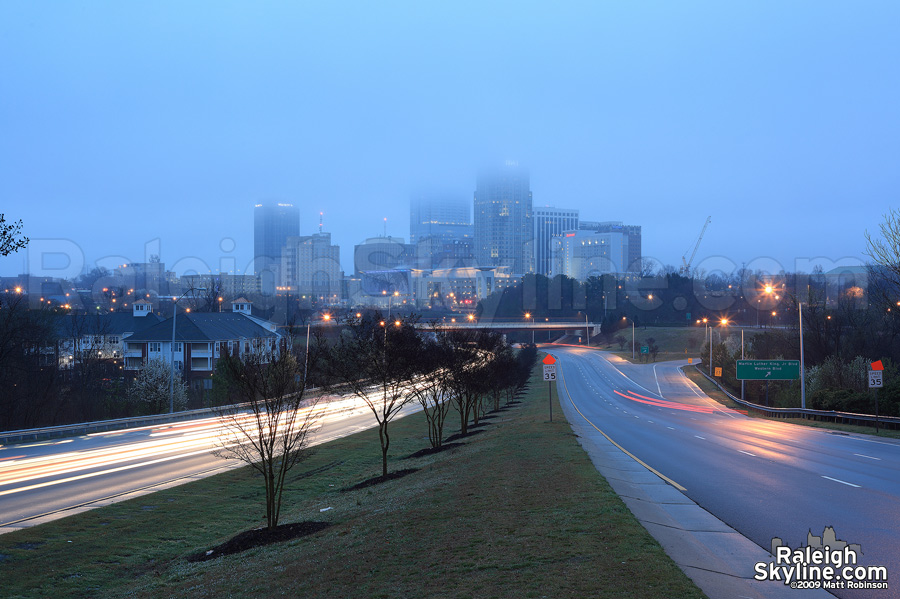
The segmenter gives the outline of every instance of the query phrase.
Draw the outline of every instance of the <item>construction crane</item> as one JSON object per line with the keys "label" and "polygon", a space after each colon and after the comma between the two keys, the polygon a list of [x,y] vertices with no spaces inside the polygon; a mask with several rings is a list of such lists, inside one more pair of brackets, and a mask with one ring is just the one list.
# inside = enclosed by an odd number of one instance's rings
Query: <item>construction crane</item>
{"label": "construction crane", "polygon": [[[682,257],[683,264],[680,270],[682,275],[689,276],[692,262],[699,248],[700,243],[707,228],[711,221],[711,216],[706,219],[696,242],[692,245],[693,251],[690,246]],[[690,258],[686,260],[687,252],[691,252]]]}

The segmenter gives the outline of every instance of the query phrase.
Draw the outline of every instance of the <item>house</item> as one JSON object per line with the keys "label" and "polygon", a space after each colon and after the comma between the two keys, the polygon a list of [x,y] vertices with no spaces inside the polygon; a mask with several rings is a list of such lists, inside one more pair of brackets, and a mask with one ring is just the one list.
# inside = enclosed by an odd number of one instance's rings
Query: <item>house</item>
{"label": "house", "polygon": [[281,336],[274,324],[263,321],[250,315],[250,302],[241,298],[232,302],[233,312],[192,313],[188,312],[178,314],[175,319],[174,346],[172,317],[127,338],[125,350],[125,370],[134,373],[152,359],[161,359],[168,362],[174,359],[176,368],[182,371],[185,380],[195,389],[210,389],[217,359],[226,354],[242,357],[251,354],[268,355],[277,350]]}
{"label": "house", "polygon": [[135,333],[161,322],[161,317],[153,313],[151,304],[143,299],[133,303],[131,313],[124,312],[67,314],[59,319],[57,326],[58,340],[56,351],[58,363],[61,368],[71,368],[75,363],[88,358],[94,358],[102,360],[116,360],[124,357],[125,340]]}

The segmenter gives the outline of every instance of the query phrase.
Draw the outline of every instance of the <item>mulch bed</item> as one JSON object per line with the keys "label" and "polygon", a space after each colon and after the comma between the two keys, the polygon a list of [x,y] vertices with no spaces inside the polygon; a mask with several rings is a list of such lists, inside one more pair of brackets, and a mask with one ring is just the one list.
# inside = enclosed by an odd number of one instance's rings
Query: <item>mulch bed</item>
{"label": "mulch bed", "polygon": [[380,484],[384,482],[401,478],[418,471],[418,469],[404,469],[393,472],[390,472],[386,475],[379,476],[368,479],[350,487],[341,490],[345,492],[362,489]]}
{"label": "mulch bed", "polygon": [[457,447],[463,446],[463,443],[444,443],[436,448],[430,447],[417,451],[402,459],[411,459],[435,454]]}
{"label": "mulch bed", "polygon": [[467,434],[463,435],[460,433],[455,434],[447,438],[445,442],[449,443],[460,439],[464,439],[473,435],[481,433],[483,429],[478,429],[472,430],[473,425],[469,425]]}
{"label": "mulch bed", "polygon": [[252,548],[290,540],[318,532],[330,526],[328,522],[305,521],[296,523],[282,524],[271,530],[263,528],[243,532],[222,544],[207,551],[189,555],[186,561],[193,562],[199,562],[206,561],[226,555],[236,554]]}

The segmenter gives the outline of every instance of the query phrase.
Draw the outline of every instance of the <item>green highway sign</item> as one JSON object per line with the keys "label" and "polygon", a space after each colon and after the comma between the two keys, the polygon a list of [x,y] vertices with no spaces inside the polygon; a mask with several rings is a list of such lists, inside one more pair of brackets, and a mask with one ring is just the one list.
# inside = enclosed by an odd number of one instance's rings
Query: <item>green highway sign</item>
{"label": "green highway sign", "polygon": [[649,354],[649,346],[641,346],[640,349],[640,353],[643,354]]}
{"label": "green highway sign", "polygon": [[737,360],[736,365],[736,378],[739,380],[794,380],[800,378],[800,363],[796,360]]}

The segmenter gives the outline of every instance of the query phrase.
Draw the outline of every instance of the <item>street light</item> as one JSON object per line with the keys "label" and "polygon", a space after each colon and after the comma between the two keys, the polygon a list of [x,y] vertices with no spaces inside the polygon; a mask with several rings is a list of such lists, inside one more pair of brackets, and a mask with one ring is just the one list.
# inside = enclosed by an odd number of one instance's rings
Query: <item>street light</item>
{"label": "street light", "polygon": [[535,345],[535,338],[534,321],[534,317],[530,312],[526,312],[525,314],[525,318],[528,319],[530,318],[532,322],[532,345]]}
{"label": "street light", "polygon": [[190,288],[183,293],[178,299],[173,298],[173,313],[172,338],[170,346],[171,354],[170,385],[170,413],[174,413],[174,380],[175,336],[176,328],[177,306],[177,301],[183,298],[189,293],[200,291],[206,291],[206,288]]}

